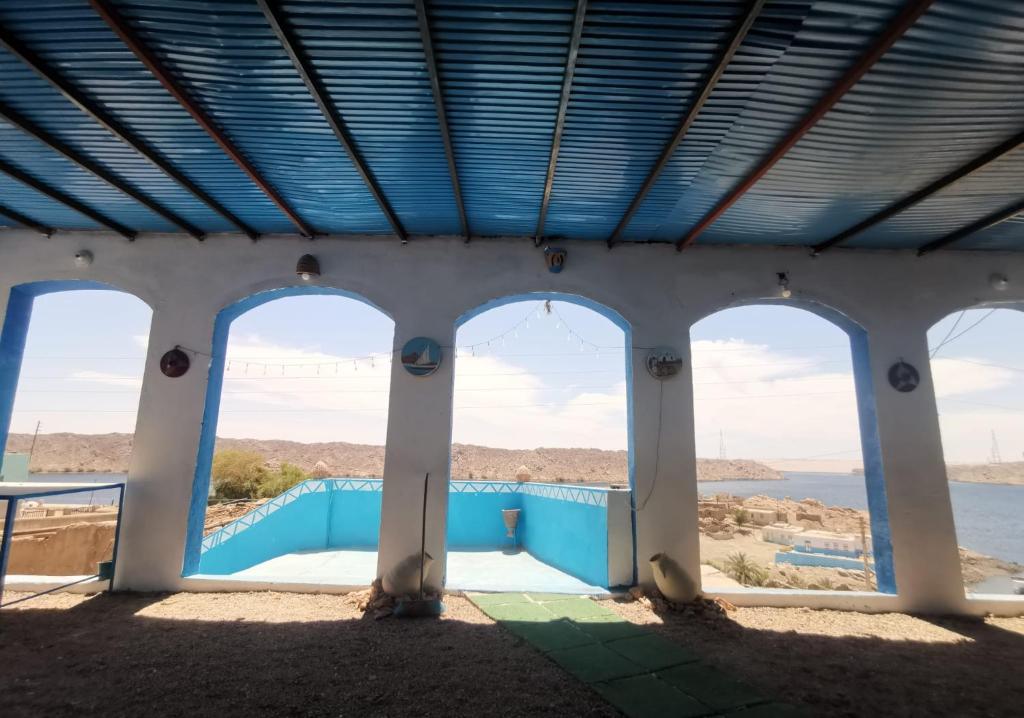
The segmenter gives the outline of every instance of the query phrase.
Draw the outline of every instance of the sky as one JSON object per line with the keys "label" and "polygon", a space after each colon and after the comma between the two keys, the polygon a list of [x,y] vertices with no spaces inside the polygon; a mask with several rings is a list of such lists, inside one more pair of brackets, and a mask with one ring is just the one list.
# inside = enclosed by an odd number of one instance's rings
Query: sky
{"label": "sky", "polygon": [[[574,446],[624,450],[627,444],[624,333],[605,317],[572,303],[529,301],[503,306],[476,316],[458,329],[455,361],[454,441],[506,448]],[[698,456],[718,457],[723,442],[728,458],[858,458],[859,441],[848,340],[844,332],[815,315],[787,306],[756,306],[724,310],[696,324],[691,331]],[[387,316],[357,301],[340,297],[312,296],[281,299],[261,306],[238,318],[231,327],[219,436],[381,444],[385,442],[390,352],[394,328]],[[39,420],[42,432],[131,432],[134,426],[150,319],[149,307],[129,295],[107,291],[82,291],[45,295],[36,300],[11,430],[31,433]],[[932,362],[947,462],[984,461],[990,457],[994,430],[1003,460],[1021,459],[1024,446],[1024,313],[1001,309],[960,312],[938,323],[928,336],[936,348],[960,320]]]}

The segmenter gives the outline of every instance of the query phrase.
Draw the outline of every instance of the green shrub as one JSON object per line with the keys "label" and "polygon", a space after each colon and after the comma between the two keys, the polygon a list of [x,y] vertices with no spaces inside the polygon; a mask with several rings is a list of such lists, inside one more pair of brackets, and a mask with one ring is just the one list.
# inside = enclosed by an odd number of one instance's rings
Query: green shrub
{"label": "green shrub", "polygon": [[286,491],[301,482],[306,480],[310,477],[298,467],[288,463],[283,463],[278,471],[267,474],[259,488],[258,496],[264,498],[272,498]]}
{"label": "green shrub", "polygon": [[228,499],[255,498],[268,473],[263,457],[259,453],[239,450],[227,450],[216,453],[213,459],[211,476],[215,492],[218,496]]}
{"label": "green shrub", "polygon": [[744,508],[738,508],[734,511],[733,516],[737,526],[743,526],[751,521],[751,516]]}
{"label": "green shrub", "polygon": [[214,457],[211,475],[216,497],[227,499],[273,498],[299,483],[311,477],[297,466],[284,462],[278,470],[272,470],[267,467],[262,456],[255,452],[236,450],[219,451]]}
{"label": "green shrub", "polygon": [[767,571],[758,565],[742,552],[738,552],[728,555],[725,564],[725,573],[738,582],[746,586],[763,586],[768,578]]}

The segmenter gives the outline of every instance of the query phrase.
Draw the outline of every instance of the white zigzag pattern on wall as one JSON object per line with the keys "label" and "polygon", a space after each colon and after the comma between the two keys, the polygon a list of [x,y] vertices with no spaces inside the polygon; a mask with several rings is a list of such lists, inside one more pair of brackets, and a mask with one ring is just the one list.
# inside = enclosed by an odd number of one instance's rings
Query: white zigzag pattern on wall
{"label": "white zigzag pattern on wall", "polygon": [[[278,510],[307,494],[340,491],[382,492],[382,483],[381,479],[362,479],[346,478],[310,480],[302,482],[203,539],[201,553],[206,552],[249,528]],[[481,481],[452,481],[449,489],[454,493],[479,494],[483,493],[508,494],[520,493],[544,498],[600,507],[607,507],[607,490],[599,488],[565,486],[554,484]]]}
{"label": "white zigzag pattern on wall", "polygon": [[382,492],[382,481],[378,479],[361,479],[345,478],[343,479],[329,479],[307,480],[295,486],[203,539],[201,554],[219,545],[228,539],[244,531],[265,518],[304,495],[314,493],[324,493],[330,491]]}
{"label": "white zigzag pattern on wall", "polygon": [[452,481],[450,490],[455,493],[520,493],[574,503],[596,506],[607,506],[607,490],[599,488],[565,486],[556,484],[499,482],[487,481]]}

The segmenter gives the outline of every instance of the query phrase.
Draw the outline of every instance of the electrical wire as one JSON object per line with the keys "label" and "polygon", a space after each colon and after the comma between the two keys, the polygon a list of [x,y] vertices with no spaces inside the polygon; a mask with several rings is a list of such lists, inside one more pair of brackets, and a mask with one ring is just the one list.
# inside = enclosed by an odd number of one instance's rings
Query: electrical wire
{"label": "electrical wire", "polygon": [[644,510],[654,492],[658,478],[660,466],[660,452],[663,418],[663,398],[664,380],[659,380],[659,393],[657,434],[655,452],[655,461],[654,472],[648,492],[642,503],[635,509],[638,513]]}
{"label": "electrical wire", "polygon": [[974,323],[950,338],[947,333],[947,338],[936,347],[930,355],[930,358],[934,358],[937,353],[945,346],[960,338],[978,326],[992,315],[998,309],[995,308],[991,309]]}

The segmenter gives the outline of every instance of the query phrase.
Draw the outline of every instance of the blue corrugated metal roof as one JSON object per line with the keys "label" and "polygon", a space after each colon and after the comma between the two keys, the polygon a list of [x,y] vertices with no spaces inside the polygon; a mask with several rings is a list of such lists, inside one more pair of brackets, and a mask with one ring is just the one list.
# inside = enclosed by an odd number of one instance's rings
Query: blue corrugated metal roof
{"label": "blue corrugated metal roof", "polygon": [[[1024,129],[1024,5],[1013,0],[938,0],[800,142],[696,241],[714,244],[813,244],[836,235]],[[589,0],[546,222],[546,236],[602,240],[610,235],[720,55],[748,5],[747,0],[648,2]],[[247,0],[117,0],[113,5],[174,78],[303,220],[319,232],[392,234],[383,212],[334,135],[255,1]],[[531,236],[538,221],[577,0],[434,0],[426,3],[462,193],[473,236]],[[865,51],[905,4],[903,0],[769,0],[700,114],[624,232],[625,241],[677,241],[753,169]],[[383,194],[410,235],[457,234],[461,229],[413,0],[338,3],[327,0],[283,0],[278,5]],[[259,232],[295,232],[287,217],[197,124],[85,0],[6,0],[0,4],[0,24],[194,182]],[[0,100],[153,200],[206,232],[232,229],[228,221],[81,112],[12,54],[0,50]],[[918,247],[1023,199],[1024,152],[1018,151],[847,241],[847,247]],[[0,157],[136,231],[180,231],[162,218],[10,126],[0,123]],[[0,183],[0,203],[58,229],[93,228],[93,222],[5,178]],[[1011,248],[1024,246],[1024,222],[1011,220],[963,239],[957,247]]]}
{"label": "blue corrugated metal roof", "polygon": [[[0,203],[25,215],[52,227],[58,227],[70,229],[102,229],[96,223],[59,203],[16,181],[0,173]],[[0,216],[0,225],[15,226],[13,222],[4,216]]]}
{"label": "blue corrugated metal roof", "polygon": [[447,0],[429,3],[435,48],[467,214],[474,232],[483,235],[529,235],[534,231],[540,208],[569,42],[575,2],[571,0],[546,0],[535,2],[478,3],[473,0]]}
{"label": "blue corrugated metal roof", "polygon": [[441,137],[414,6],[405,0],[358,4],[343,4],[321,0],[290,0],[281,6],[338,108],[350,134],[403,225],[425,234],[458,234],[461,230]]}
{"label": "blue corrugated metal roof", "polygon": [[549,234],[603,239],[609,236],[674,131],[689,104],[698,93],[708,67],[713,65],[745,8],[746,2],[682,2],[671,5],[598,0],[589,3],[569,106],[547,226]]}
{"label": "blue corrugated metal roof", "polygon": [[[242,219],[264,232],[291,232],[293,226],[198,126],[84,0],[5,0],[0,5],[0,22],[118,120],[144,139],[162,155]],[[29,111],[29,118],[38,122],[37,113]],[[0,88],[4,83],[5,77],[0,76]]]}
{"label": "blue corrugated metal roof", "polygon": [[[700,238],[704,242],[738,242],[750,237],[776,244],[812,244],[830,237],[941,176],[1024,128],[1024,86],[1019,81],[1024,49],[1024,34],[986,45],[995,18],[974,0],[948,0],[936,4],[772,171]],[[920,223],[895,237],[882,226],[851,240],[849,246],[909,246],[917,246],[957,225],[952,214],[924,236]],[[800,58],[803,63],[821,55],[813,48]],[[985,213],[960,215],[962,225]],[[935,38],[943,38],[941,53],[935,52]],[[842,6],[855,13],[860,2]],[[780,197],[788,195],[794,199],[781,206]],[[1024,21],[1024,4],[1015,13]],[[865,28],[872,36],[877,30],[869,24]]]}

